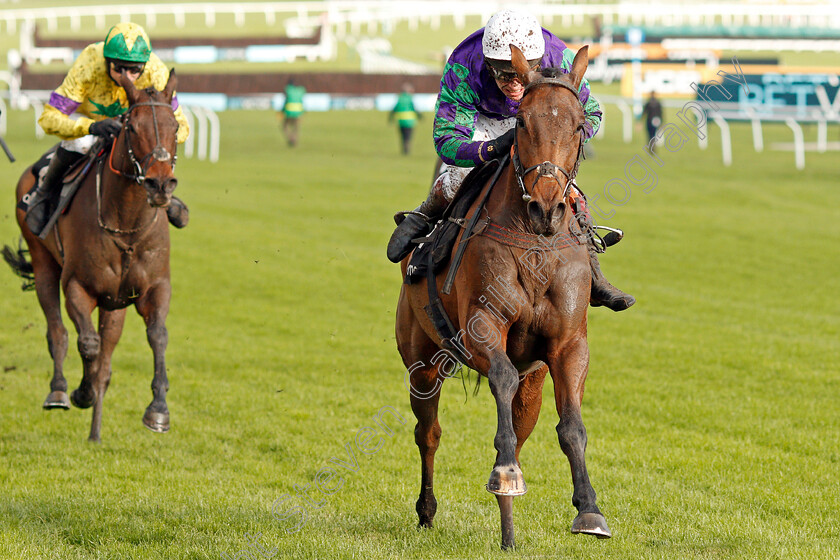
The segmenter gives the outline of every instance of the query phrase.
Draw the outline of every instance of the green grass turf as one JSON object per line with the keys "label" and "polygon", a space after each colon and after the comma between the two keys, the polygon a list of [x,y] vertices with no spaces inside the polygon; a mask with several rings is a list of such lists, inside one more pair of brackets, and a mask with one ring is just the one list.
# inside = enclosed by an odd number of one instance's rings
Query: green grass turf
{"label": "green grass turf", "polygon": [[[221,162],[213,164],[180,157],[178,193],[189,203],[193,219],[187,229],[172,233],[173,303],[168,323],[171,433],[156,435],[141,427],[142,412],[151,399],[152,361],[139,316],[131,312],[113,363],[114,376],[106,397],[101,446],[87,443],[91,411],[42,411],[51,372],[42,316],[34,294],[19,292],[20,280],[0,266],[0,559],[215,559],[247,549],[246,532],[283,558],[372,558],[837,559],[840,548],[838,344],[840,305],[835,294],[840,221],[836,154],[807,154],[807,169],[796,172],[791,153],[752,150],[749,126],[733,126],[734,166],[721,167],[717,128],[705,152],[692,141],[676,153],[663,153],[657,187],[647,195],[638,188],[608,223],[626,229],[627,239],[601,259],[609,279],[639,298],[636,307],[618,315],[603,309],[590,310],[591,368],[583,412],[589,435],[587,467],[615,538],[605,541],[568,534],[573,515],[569,466],[557,443],[551,383],[547,383],[542,418],[521,455],[529,493],[514,502],[518,551],[500,553],[497,503],[484,489],[494,458],[494,405],[485,381],[475,398],[456,379],[445,386],[440,408],[443,438],[437,457],[436,490],[439,506],[434,530],[415,530],[419,467],[402,367],[394,342],[393,317],[400,281],[398,269],[383,258],[394,211],[413,207],[426,193],[433,155],[428,117],[421,123],[413,156],[399,157],[397,135],[382,113],[352,112],[304,115],[299,148],[285,147],[272,112],[223,112]],[[272,503],[311,482],[332,457],[346,458],[345,443],[355,450],[358,472],[342,472],[343,484],[297,532],[287,532],[294,522],[272,518]],[[19,162],[0,161],[5,210],[0,211],[0,241],[14,244],[13,185],[22,171],[51,141],[33,139],[32,112],[10,114],[8,140]],[[594,195],[641,150],[641,142],[621,143],[619,114],[607,107],[608,127],[579,174],[582,187]],[[372,455],[356,450],[356,436],[385,405],[406,418]],[[73,333],[65,369],[71,389],[80,381],[80,364]],[[766,127],[766,142],[790,139],[784,127]]]}

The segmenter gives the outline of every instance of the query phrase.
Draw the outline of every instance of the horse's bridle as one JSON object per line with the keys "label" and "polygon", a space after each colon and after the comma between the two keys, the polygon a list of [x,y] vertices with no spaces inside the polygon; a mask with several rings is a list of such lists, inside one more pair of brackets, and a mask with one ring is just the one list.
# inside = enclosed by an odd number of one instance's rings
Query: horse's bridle
{"label": "horse's bridle", "polygon": [[[109,158],[109,168],[116,174],[133,180],[138,184],[143,184],[147,170],[152,164],[151,157],[158,161],[169,161],[173,172],[177,161],[177,155],[171,154],[161,145],[155,107],[162,106],[172,110],[171,104],[153,101],[132,104],[123,115],[124,121],[125,142],[129,158],[135,170],[134,174],[123,172],[114,168],[112,162],[117,138],[115,137]],[[156,144],[153,150],[138,161],[133,151],[131,139],[131,130],[128,126],[131,112],[140,106],[152,106],[152,112]]]}
{"label": "horse's bridle", "polygon": [[[536,170],[537,175],[531,186],[531,192],[541,177],[552,177],[564,188],[562,197],[565,198],[570,186],[574,184],[574,180],[578,171],[581,159],[584,159],[583,147],[584,139],[584,130],[581,126],[578,151],[574,167],[571,171],[567,171],[563,167],[547,161],[524,169],[519,157],[517,134],[514,132],[514,147],[511,158],[515,175],[522,192],[523,201],[530,201],[532,196],[525,187],[524,178],[530,172]],[[530,89],[539,85],[548,85],[562,87],[570,91],[579,99],[579,93],[569,84],[559,78],[544,78],[525,85],[523,96]],[[564,186],[558,176],[558,172],[562,173],[568,180]],[[515,129],[519,127],[518,122]]]}

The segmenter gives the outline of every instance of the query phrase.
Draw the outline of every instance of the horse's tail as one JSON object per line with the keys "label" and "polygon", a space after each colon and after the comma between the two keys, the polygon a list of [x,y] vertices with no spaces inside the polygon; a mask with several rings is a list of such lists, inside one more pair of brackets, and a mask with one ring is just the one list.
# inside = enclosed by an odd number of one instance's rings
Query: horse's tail
{"label": "horse's tail", "polygon": [[2,257],[12,269],[14,273],[24,279],[22,286],[22,290],[26,291],[34,289],[34,270],[32,265],[27,257],[28,251],[24,248],[20,242],[17,251],[5,244],[2,250]]}

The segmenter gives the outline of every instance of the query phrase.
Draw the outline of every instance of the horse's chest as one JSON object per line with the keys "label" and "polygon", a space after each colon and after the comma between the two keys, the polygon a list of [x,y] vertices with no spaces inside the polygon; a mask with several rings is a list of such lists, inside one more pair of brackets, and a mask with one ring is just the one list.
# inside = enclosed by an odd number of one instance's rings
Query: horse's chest
{"label": "horse's chest", "polygon": [[107,260],[103,265],[87,270],[83,283],[87,286],[87,291],[97,299],[98,305],[106,309],[119,309],[132,305],[147,292],[156,276],[155,272],[159,267],[155,266],[156,260],[153,255],[148,252],[142,252],[128,251]]}
{"label": "horse's chest", "polygon": [[545,338],[557,338],[577,329],[581,320],[585,318],[585,312],[588,305],[588,296],[581,290],[572,289],[568,284],[558,289],[548,289],[533,293],[529,305],[523,307],[516,329],[521,337],[534,336]]}

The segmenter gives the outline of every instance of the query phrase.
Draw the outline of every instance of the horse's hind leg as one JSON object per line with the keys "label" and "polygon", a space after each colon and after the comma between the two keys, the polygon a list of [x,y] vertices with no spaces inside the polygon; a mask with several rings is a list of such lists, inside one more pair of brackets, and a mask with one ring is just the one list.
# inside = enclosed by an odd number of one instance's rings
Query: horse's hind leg
{"label": "horse's hind leg", "polygon": [[53,361],[53,375],[50,384],[50,392],[43,404],[44,409],[60,408],[65,410],[70,408],[70,401],[67,394],[67,382],[63,374],[63,363],[67,354],[68,342],[68,333],[61,318],[60,299],[60,284],[61,268],[55,260],[41,243],[30,234],[25,235],[29,249],[35,276],[35,287],[39,303],[44,313],[47,324],[47,340],[50,355]]}
{"label": "horse's hind leg", "polygon": [[536,362],[532,367],[522,372],[523,377],[520,382],[512,403],[513,428],[517,439],[515,453],[517,463],[519,463],[519,455],[523,445],[532,432],[538,419],[542,402],[542,393],[545,377],[549,370],[548,366],[542,362]]}
{"label": "horse's hind leg", "polygon": [[136,307],[146,324],[147,340],[153,352],[154,362],[154,377],[152,383],[153,400],[147,408],[143,417],[143,423],[149,430],[159,433],[164,433],[170,430],[170,419],[166,399],[166,395],[169,387],[165,361],[165,353],[168,343],[168,332],[165,325],[171,294],[171,287],[167,280],[150,290],[146,295],[137,302]]}
{"label": "horse's hind leg", "polygon": [[440,392],[440,382],[437,378],[437,368],[433,366],[428,368],[418,368],[410,370],[409,382],[411,386],[411,408],[417,420],[415,431],[415,442],[418,447],[421,459],[421,489],[416,505],[416,509],[418,516],[418,527],[432,528],[437,505],[433,489],[434,465],[435,454],[438,448],[442,431],[438,419],[438,407]]}
{"label": "horse's hind leg", "polygon": [[125,309],[107,311],[100,308],[99,317],[100,352],[93,366],[93,387],[95,395],[89,440],[98,443],[101,439],[101,425],[104,396],[110,383],[111,373],[111,357],[122,332],[126,311]]}
{"label": "horse's hind leg", "polygon": [[441,429],[438,419],[438,406],[442,381],[438,375],[438,367],[431,363],[431,358],[438,350],[437,346],[428,338],[414,318],[404,293],[400,297],[397,314],[397,342],[399,350],[408,369],[406,373],[406,384],[409,391],[412,410],[417,420],[414,433],[421,460],[421,489],[416,505],[418,517],[418,528],[432,528],[437,505],[433,487],[435,453],[438,449],[441,435]]}
{"label": "horse's hind leg", "polygon": [[560,420],[557,426],[557,430],[560,446],[569,460],[574,488],[572,502],[579,512],[572,525],[571,532],[589,534],[602,538],[609,538],[611,534],[604,517],[596,504],[596,494],[590,482],[585,462],[585,450],[587,442],[586,430],[582,420],[581,409],[585,381],[588,370],[589,355],[587,339],[583,336],[564,347],[549,348],[550,370],[554,384],[556,405]]}
{"label": "horse's hind leg", "polygon": [[[28,247],[35,278],[36,293],[47,323],[47,339],[49,351],[53,361],[53,374],[50,386],[51,391],[43,403],[43,408],[48,409],[56,408],[69,409],[70,403],[67,393],[67,382],[63,374],[63,363],[67,353],[68,343],[68,334],[61,317],[60,302],[60,286],[61,268],[40,239],[30,232],[25,222],[25,213],[19,209],[15,211],[17,222]],[[30,168],[25,171],[16,188],[16,199],[19,200],[34,184],[35,180]]]}
{"label": "horse's hind leg", "polygon": [[83,376],[78,388],[73,391],[70,396],[72,404],[80,408],[88,408],[93,405],[96,398],[93,382],[95,373],[94,366],[100,351],[100,337],[94,328],[91,318],[92,313],[96,306],[96,302],[75,279],[70,278],[65,285],[65,305],[68,315],[73,322],[78,334],[77,347],[83,363]]}

